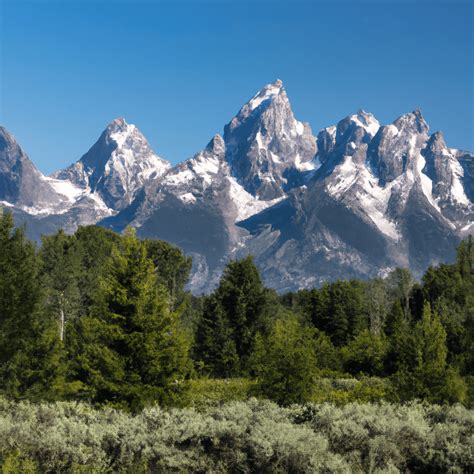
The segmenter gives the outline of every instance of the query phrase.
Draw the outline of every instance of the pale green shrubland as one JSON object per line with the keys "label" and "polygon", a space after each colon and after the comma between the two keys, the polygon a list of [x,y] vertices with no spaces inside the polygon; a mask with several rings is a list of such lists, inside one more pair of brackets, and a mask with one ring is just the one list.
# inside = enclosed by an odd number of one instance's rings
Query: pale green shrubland
{"label": "pale green shrubland", "polygon": [[340,407],[327,403],[300,405],[282,408],[272,402],[253,400],[232,402],[199,410],[193,408],[175,409],[149,408],[135,415],[108,408],[94,409],[85,404],[70,402],[37,404],[8,402],[2,399],[0,403],[0,461],[3,472],[235,472],[283,473],[330,472],[467,472],[474,467],[474,413],[459,405],[450,407],[415,403],[400,405],[386,403],[374,404],[350,403]]}

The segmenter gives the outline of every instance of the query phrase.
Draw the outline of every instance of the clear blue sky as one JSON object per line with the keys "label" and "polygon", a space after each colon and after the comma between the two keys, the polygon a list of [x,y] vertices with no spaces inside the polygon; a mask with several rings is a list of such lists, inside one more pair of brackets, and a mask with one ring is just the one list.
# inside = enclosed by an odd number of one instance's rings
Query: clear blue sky
{"label": "clear blue sky", "polygon": [[117,116],[123,116],[141,129],[157,153],[173,162],[184,160],[201,149],[216,132],[220,132],[244,102],[265,84],[279,78],[283,79],[297,119],[311,122],[314,131],[332,124],[361,107],[372,112],[385,124],[404,113],[420,107],[432,131],[443,130],[450,146],[473,150],[473,56],[473,2],[452,0],[304,1],[163,1],[89,0],[37,1],[0,0],[0,39],[1,43],[0,122],[14,134],[31,158],[43,172],[49,173],[78,159],[91,146],[108,123]]}

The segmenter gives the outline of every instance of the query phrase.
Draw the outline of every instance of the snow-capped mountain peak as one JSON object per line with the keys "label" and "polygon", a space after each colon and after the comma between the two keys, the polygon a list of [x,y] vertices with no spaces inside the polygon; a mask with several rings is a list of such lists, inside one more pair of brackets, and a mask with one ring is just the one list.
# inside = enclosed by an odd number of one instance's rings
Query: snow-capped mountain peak
{"label": "snow-capped mountain peak", "polygon": [[357,113],[350,116],[349,118],[351,122],[360,127],[363,128],[370,137],[374,137],[380,128],[380,124],[373,114],[367,112],[360,108]]}
{"label": "snow-capped mountain peak", "polygon": [[283,196],[287,190],[302,183],[304,174],[315,168],[313,161],[316,151],[316,144],[309,125],[296,120],[282,82],[278,80],[265,86],[246,103],[224,129],[224,138],[226,146],[226,158],[231,168],[232,174],[247,192],[263,200],[272,200]]}
{"label": "snow-capped mountain peak", "polygon": [[421,112],[418,108],[412,112],[403,115],[396,119],[393,124],[400,133],[409,131],[413,133],[427,134],[429,130],[429,126],[423,117]]}
{"label": "snow-capped mountain peak", "polygon": [[259,107],[262,103],[268,100],[271,100],[275,97],[284,92],[283,82],[279,78],[273,83],[267,85],[254,95],[254,96],[248,103],[245,107],[247,107],[252,111]]}
{"label": "snow-capped mountain peak", "polygon": [[276,81],[265,86],[249,99],[225,127],[223,136],[216,134],[200,152],[173,167],[156,155],[138,128],[123,118],[113,120],[86,154],[72,166],[48,178],[35,169],[13,139],[0,128],[0,206],[8,206],[37,235],[62,227],[70,233],[80,225],[96,223],[120,231],[129,225],[135,226],[140,237],[161,238],[178,245],[195,260],[191,284],[194,291],[208,291],[217,280],[226,261],[252,253],[269,285],[284,291],[321,283],[326,279],[375,276],[397,266],[407,266],[419,275],[428,265],[446,260],[453,252],[458,239],[474,231],[474,154],[448,147],[441,132],[429,135],[429,128],[419,109],[401,116],[390,124],[381,126],[373,114],[361,109],[318,133],[317,146],[309,125],[296,120],[282,82]]}
{"label": "snow-capped mountain peak", "polygon": [[81,187],[99,195],[109,208],[120,209],[130,204],[136,194],[148,180],[161,176],[170,168],[170,163],[164,160],[154,153],[146,139],[137,127],[132,124],[128,124],[124,118],[117,118],[110,123],[90,150],[71,166],[53,175],[57,179],[68,180]]}

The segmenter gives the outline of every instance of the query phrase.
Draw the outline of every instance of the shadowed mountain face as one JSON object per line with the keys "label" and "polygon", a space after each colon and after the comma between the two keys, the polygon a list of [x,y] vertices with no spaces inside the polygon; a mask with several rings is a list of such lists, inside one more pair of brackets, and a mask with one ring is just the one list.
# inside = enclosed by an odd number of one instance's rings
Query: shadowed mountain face
{"label": "shadowed mountain face", "polygon": [[164,239],[179,246],[195,260],[190,288],[196,292],[208,291],[215,285],[226,261],[253,253],[267,283],[280,291],[312,286],[337,278],[382,276],[396,266],[406,266],[419,275],[430,264],[451,260],[458,240],[474,231],[474,154],[447,147],[441,132],[429,135],[429,128],[419,110],[401,116],[391,124],[381,126],[373,115],[362,110],[321,131],[314,138],[310,126],[295,119],[282,81],[276,81],[257,92],[225,127],[223,136],[216,134],[206,147],[193,157],[173,167],[154,153],[139,130],[122,119],[114,120],[85,155],[74,164],[48,178],[41,175],[6,131],[0,128],[0,200],[14,212],[19,222],[26,222],[31,236],[37,239],[40,232],[50,233],[60,226],[72,232],[78,225],[96,223],[120,231],[129,225],[136,226],[139,236]]}
{"label": "shadowed mountain face", "polygon": [[52,203],[55,204],[59,203],[60,198],[53,188],[44,178],[18,144],[12,135],[4,128],[0,126],[0,201],[4,201],[8,203],[32,208],[35,207],[47,206]]}

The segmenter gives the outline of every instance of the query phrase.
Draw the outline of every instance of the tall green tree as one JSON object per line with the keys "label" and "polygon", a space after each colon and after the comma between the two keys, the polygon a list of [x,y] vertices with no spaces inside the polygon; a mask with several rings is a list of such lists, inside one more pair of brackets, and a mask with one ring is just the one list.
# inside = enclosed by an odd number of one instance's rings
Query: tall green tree
{"label": "tall green tree", "polygon": [[198,323],[196,334],[194,350],[194,358],[202,365],[201,370],[207,374],[228,378],[239,372],[240,366],[240,362],[231,328],[225,312],[219,299],[214,295],[210,295],[204,299],[203,311]]}
{"label": "tall green tree", "polygon": [[166,287],[169,293],[171,309],[175,310],[182,304],[186,297],[185,286],[188,280],[192,265],[192,258],[184,255],[180,249],[166,242],[148,239],[144,241],[147,251],[147,256],[153,261],[158,285]]}
{"label": "tall green tree", "polygon": [[395,377],[402,398],[420,398],[432,402],[445,402],[464,401],[466,394],[466,387],[454,369],[447,365],[447,355],[446,332],[438,315],[432,313],[430,305],[426,303],[423,310],[422,319],[416,323],[413,333],[413,346],[415,350],[415,355],[414,359],[407,361],[404,366],[397,373]]}
{"label": "tall green tree", "polygon": [[[255,336],[258,331],[265,332],[272,317],[271,312],[278,312],[278,300],[264,287],[257,269],[251,256],[238,261],[232,261],[226,266],[218,288],[213,293],[205,305],[201,321],[198,324],[196,334],[196,349],[197,357],[206,361],[214,376],[235,376],[244,373],[248,370],[248,359],[253,349]],[[270,308],[268,304],[269,298],[275,302],[276,307]],[[222,340],[224,335],[227,342]]]}
{"label": "tall green tree", "polygon": [[56,328],[44,304],[44,297],[38,276],[40,264],[34,244],[26,239],[23,228],[14,228],[13,216],[8,212],[0,217],[0,384],[2,392],[13,398],[54,398],[59,390],[62,366]]}
{"label": "tall green tree", "polygon": [[265,336],[258,335],[252,359],[253,368],[257,378],[257,390],[259,394],[283,405],[288,405],[294,403],[303,403],[311,399],[317,367],[317,357],[315,340],[316,332],[314,328],[302,326],[296,317],[285,320],[279,320],[275,321],[269,334]]}
{"label": "tall green tree", "polygon": [[81,297],[79,288],[80,264],[80,259],[77,251],[76,240],[75,236],[68,236],[61,230],[55,234],[43,237],[40,253],[41,261],[41,269],[40,276],[43,287],[44,286],[49,308],[56,316],[58,329],[59,338],[64,344],[66,328],[70,322],[77,318],[80,312]]}
{"label": "tall green tree", "polygon": [[332,283],[323,285],[321,289],[312,290],[310,297],[307,301],[305,311],[309,318],[313,323],[315,327],[325,332],[336,346],[341,346],[347,344],[349,340],[362,330],[367,328],[369,324],[369,315],[364,283],[356,280],[350,281],[339,281]]}
{"label": "tall green tree", "polygon": [[77,355],[78,365],[74,373],[83,385],[84,394],[94,402],[114,404],[135,410],[154,402],[165,404],[176,402],[185,386],[184,380],[190,369],[188,338],[181,329],[177,316],[169,310],[168,294],[165,288],[157,286],[153,262],[148,258],[145,245],[139,241],[133,230],[128,229],[118,246],[113,249],[104,274],[99,280],[98,289],[88,315],[80,319],[79,331],[82,342]]}

